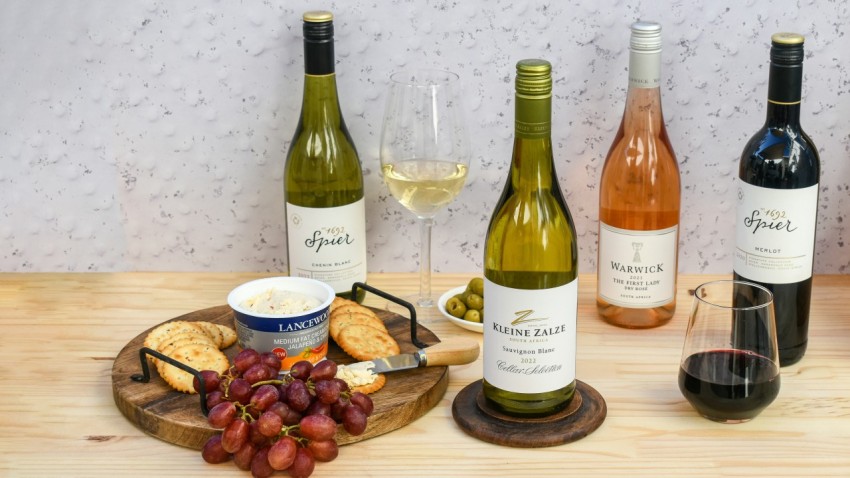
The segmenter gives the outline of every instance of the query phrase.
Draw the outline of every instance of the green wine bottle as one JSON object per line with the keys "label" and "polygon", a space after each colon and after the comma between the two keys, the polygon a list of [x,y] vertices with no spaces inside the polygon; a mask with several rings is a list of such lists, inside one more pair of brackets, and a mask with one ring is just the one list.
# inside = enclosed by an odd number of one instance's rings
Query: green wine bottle
{"label": "green wine bottle", "polygon": [[554,166],[551,136],[551,66],[547,61],[531,59],[517,62],[515,106],[515,137],[509,178],[490,222],[485,245],[484,268],[485,284],[484,345],[483,350],[484,372],[483,392],[488,404],[506,414],[529,417],[550,415],[566,407],[572,399],[575,389],[575,375],[578,253],[575,228],[560,188]]}
{"label": "green wine bottle", "polygon": [[333,14],[325,11],[314,11],[303,14],[305,79],[301,115],[287,157],[285,167],[284,192],[286,207],[289,275],[312,278],[329,283],[339,296],[350,297],[352,283],[366,281],[366,248],[364,191],[361,165],[354,145],[345,125],[339,105],[334,66],[333,31]]}

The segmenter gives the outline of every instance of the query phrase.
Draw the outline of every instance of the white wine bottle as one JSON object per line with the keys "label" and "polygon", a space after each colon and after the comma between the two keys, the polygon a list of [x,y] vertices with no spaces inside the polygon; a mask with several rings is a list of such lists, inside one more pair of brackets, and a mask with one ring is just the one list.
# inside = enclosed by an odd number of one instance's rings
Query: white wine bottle
{"label": "white wine bottle", "polygon": [[780,365],[785,366],[798,362],[804,355],[807,345],[821,165],[817,148],[800,125],[804,51],[804,36],[794,33],[777,33],[772,36],[766,121],[745,146],[740,159],[736,211],[736,246],[734,260],[734,277],[762,284],[773,293]]}
{"label": "white wine bottle", "polygon": [[506,414],[529,417],[550,415],[566,407],[575,393],[575,374],[578,258],[577,237],[572,219],[559,186],[554,164],[551,136],[551,106],[552,88],[551,65],[545,60],[530,59],[517,62],[515,106],[515,137],[509,177],[488,228],[484,254],[485,298],[483,362],[484,366],[483,393],[488,404]]}
{"label": "white wine bottle", "polygon": [[314,11],[303,14],[305,77],[301,115],[287,157],[285,167],[285,190],[289,275],[314,278],[332,286],[338,296],[349,297],[353,281],[366,281],[366,253],[365,208],[362,170],[356,149],[348,132],[340,110],[335,75],[333,37],[333,16],[330,12]]}
{"label": "white wine bottle", "polygon": [[600,183],[597,277],[597,309],[600,316],[609,323],[626,328],[648,328],[663,325],[671,319],[675,311],[681,186],[678,164],[666,131],[662,110],[660,86],[661,26],[653,22],[635,22],[631,27],[629,73],[629,85],[623,118],[605,162]]}

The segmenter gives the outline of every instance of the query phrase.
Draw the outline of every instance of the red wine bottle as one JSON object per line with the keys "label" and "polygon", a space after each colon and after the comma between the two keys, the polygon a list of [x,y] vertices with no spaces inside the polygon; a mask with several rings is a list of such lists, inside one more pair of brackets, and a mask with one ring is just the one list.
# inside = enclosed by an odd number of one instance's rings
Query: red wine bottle
{"label": "red wine bottle", "polygon": [[748,280],[763,285],[773,293],[781,367],[800,361],[806,351],[811,291],[820,170],[820,161],[817,149],[800,125],[803,51],[804,37],[793,33],[778,33],[772,36],[768,93],[767,118],[765,124],[750,140],[745,147],[740,160],[736,215],[736,248],[734,258],[734,275],[736,279]]}

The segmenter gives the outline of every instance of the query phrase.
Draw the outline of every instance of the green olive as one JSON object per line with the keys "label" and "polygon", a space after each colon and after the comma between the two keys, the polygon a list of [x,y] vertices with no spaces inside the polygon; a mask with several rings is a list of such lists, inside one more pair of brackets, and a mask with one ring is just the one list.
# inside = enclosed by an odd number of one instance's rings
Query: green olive
{"label": "green olive", "polygon": [[484,293],[484,282],[482,277],[476,277],[471,280],[466,288],[473,293],[483,297]]}
{"label": "green olive", "polygon": [[472,293],[467,296],[466,305],[468,309],[480,310],[484,307],[483,297],[477,294]]}
{"label": "green olive", "polygon": [[481,323],[482,319],[480,312],[477,310],[471,309],[467,310],[463,317],[463,319],[470,322]]}
{"label": "green olive", "polygon": [[462,318],[467,311],[466,305],[457,297],[453,297],[447,301],[445,307],[449,314],[453,316],[458,318]]}

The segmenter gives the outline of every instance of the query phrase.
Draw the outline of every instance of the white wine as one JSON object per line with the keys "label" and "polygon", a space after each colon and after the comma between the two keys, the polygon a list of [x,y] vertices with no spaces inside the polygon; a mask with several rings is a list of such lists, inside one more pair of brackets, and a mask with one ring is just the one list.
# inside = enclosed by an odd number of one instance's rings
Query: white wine
{"label": "white wine", "polygon": [[506,414],[529,417],[550,415],[566,407],[574,397],[575,383],[578,251],[575,227],[558,183],[554,165],[551,137],[551,65],[545,60],[523,60],[517,63],[515,118],[515,138],[509,178],[491,219],[485,244],[484,267],[485,285],[483,362],[484,366],[483,393],[488,404]]}
{"label": "white wine", "polygon": [[384,179],[392,195],[405,207],[420,217],[432,217],[455,198],[463,188],[468,169],[466,165],[452,162],[431,160],[408,160],[389,163],[383,166]]}
{"label": "white wine", "polygon": [[333,17],[331,13],[319,11],[304,13],[305,80],[301,114],[286,160],[284,187],[287,226],[289,275],[312,278],[328,283],[339,296],[349,297],[353,282],[366,281],[366,253],[365,206],[362,171],[357,152],[345,125],[340,109],[335,78],[333,40]]}
{"label": "white wine", "polygon": [[678,164],[666,131],[662,110],[660,86],[661,46],[661,26],[651,22],[636,22],[631,27],[629,85],[623,118],[606,159],[600,182],[597,294],[597,309],[600,316],[609,323],[626,328],[651,328],[667,323],[675,312],[681,186]]}

